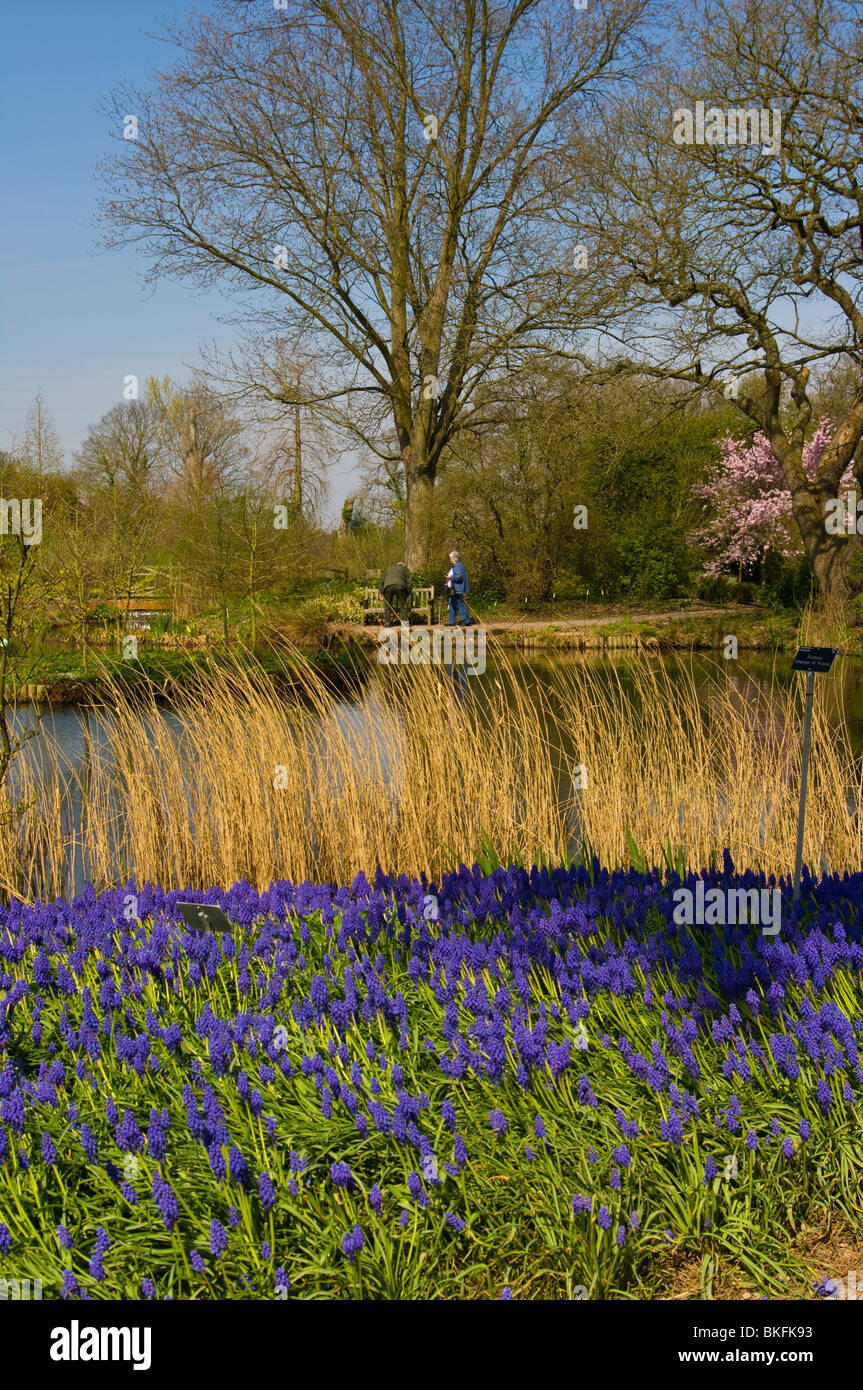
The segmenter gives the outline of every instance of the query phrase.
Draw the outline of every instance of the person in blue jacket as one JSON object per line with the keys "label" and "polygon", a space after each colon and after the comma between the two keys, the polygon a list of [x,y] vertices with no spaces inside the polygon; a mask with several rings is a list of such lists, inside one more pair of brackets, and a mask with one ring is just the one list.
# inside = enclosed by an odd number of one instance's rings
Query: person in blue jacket
{"label": "person in blue jacket", "polygon": [[447,626],[458,625],[463,619],[463,626],[472,625],[464,597],[470,590],[467,574],[458,552],[450,552],[451,567],[446,576],[445,583],[449,601]]}

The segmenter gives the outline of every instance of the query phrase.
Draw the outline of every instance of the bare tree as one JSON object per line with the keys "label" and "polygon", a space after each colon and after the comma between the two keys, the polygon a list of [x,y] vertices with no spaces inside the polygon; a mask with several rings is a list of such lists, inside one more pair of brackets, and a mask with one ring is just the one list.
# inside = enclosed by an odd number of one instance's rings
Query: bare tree
{"label": "bare tree", "polygon": [[35,473],[38,479],[42,479],[47,473],[54,472],[62,468],[64,460],[63,449],[39,387],[28,413],[21,452],[22,462]]}
{"label": "bare tree", "polygon": [[135,400],[117,404],[92,425],[75,457],[83,476],[109,487],[125,483],[138,493],[144,493],[156,479],[159,454],[159,416],[149,402]]}
{"label": "bare tree", "polygon": [[[860,142],[863,101],[863,11],[860,0],[738,0],[721,8],[696,0],[637,101],[599,111],[590,127],[570,127],[568,147],[583,180],[564,217],[595,254],[597,271],[612,286],[601,356],[617,370],[677,378],[699,392],[719,392],[765,434],[782,469],[805,550],[827,603],[843,607],[849,561],[861,542],[827,532],[827,508],[850,461],[863,490],[863,307],[860,296],[863,237],[863,188]],[[832,437],[812,482],[803,472],[802,449],[817,421],[816,398],[829,371],[840,369],[844,385]]]}
{"label": "bare tree", "polygon": [[168,498],[194,511],[216,492],[240,477],[247,452],[242,442],[242,424],[230,410],[228,402],[204,380],[197,376],[185,387],[177,386],[166,377],[160,380],[152,378],[147,381],[146,397],[158,420],[163,464],[173,482],[168,489]]}
{"label": "bare tree", "polygon": [[562,276],[548,245],[551,213],[576,176],[561,159],[561,117],[612,97],[637,69],[641,28],[654,0],[605,0],[578,11],[568,0],[291,0],[281,9],[215,0],[215,12],[169,33],[182,54],[174,70],[158,78],[155,95],[121,91],[110,107],[119,137],[127,112],[139,112],[137,138],[122,141],[123,153],[109,169],[104,211],[113,244],[139,242],[152,254],[152,277],[168,272],[255,293],[249,312],[302,353],[313,345],[329,367],[312,404],[380,455],[395,452],[406,477],[406,557],[414,569],[425,563],[427,513],[441,456],[460,429],[465,407],[480,381],[539,351],[550,351],[590,307],[572,277]]}
{"label": "bare tree", "polygon": [[[76,481],[80,491],[80,503],[71,519],[79,541],[86,514],[91,539],[99,541],[98,586],[115,611],[115,642],[120,646],[126,613],[140,582],[142,570],[149,560],[157,529],[160,439],[159,435],[160,415],[151,402],[133,401],[112,407],[89,431],[77,455]],[[84,541],[87,553],[65,567],[65,590],[82,625],[81,634],[86,648],[86,619],[80,616],[81,596],[92,575],[91,563],[96,557],[88,541]]]}

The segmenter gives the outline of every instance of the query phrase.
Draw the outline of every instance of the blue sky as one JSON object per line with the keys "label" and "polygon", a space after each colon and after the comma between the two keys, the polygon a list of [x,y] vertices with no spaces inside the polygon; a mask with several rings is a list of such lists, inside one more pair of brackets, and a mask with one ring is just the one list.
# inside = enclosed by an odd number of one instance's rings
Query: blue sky
{"label": "blue sky", "polygon": [[[9,448],[15,435],[22,437],[27,410],[39,386],[70,463],[90,424],[122,399],[123,376],[169,375],[181,382],[201,359],[201,347],[215,342],[223,347],[234,341],[234,330],[217,321],[230,307],[223,295],[197,292],[189,285],[165,278],[154,291],[143,286],[146,257],[134,248],[101,252],[92,222],[98,201],[97,163],[116,147],[100,107],[109,90],[125,82],[144,87],[170,52],[156,37],[164,25],[195,7],[186,0],[7,0],[0,26],[0,181],[2,208],[0,235],[0,448]],[[349,481],[334,477],[329,513],[336,513]]]}

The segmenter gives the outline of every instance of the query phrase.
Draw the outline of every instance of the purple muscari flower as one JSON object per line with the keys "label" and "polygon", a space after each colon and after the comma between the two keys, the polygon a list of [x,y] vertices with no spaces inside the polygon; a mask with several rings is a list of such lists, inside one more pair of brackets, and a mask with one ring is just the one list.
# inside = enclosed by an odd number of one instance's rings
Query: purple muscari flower
{"label": "purple muscari flower", "polygon": [[165,1155],[167,1146],[165,1136],[155,1111],[152,1111],[147,1136],[148,1151],[151,1158],[156,1161],[160,1161]]}
{"label": "purple muscari flower", "polygon": [[232,1145],[229,1151],[229,1169],[232,1177],[239,1183],[244,1186],[248,1183],[248,1170],[244,1156],[236,1145]]}
{"label": "purple muscari flower", "polygon": [[355,1225],[352,1230],[346,1232],[342,1240],[341,1247],[342,1251],[349,1259],[351,1264],[354,1263],[356,1255],[362,1250],[364,1243],[363,1231],[359,1225]]}
{"label": "purple muscari flower", "polygon": [[675,1146],[682,1144],[683,1140],[683,1129],[680,1117],[675,1110],[671,1110],[668,1121],[660,1120],[660,1135],[661,1139],[670,1143]]}
{"label": "purple muscari flower", "polygon": [[240,1217],[237,1207],[233,1205],[229,1207],[228,1220],[229,1218],[229,1224],[232,1228],[236,1228],[239,1224]]}
{"label": "purple muscari flower", "polygon": [[846,1103],[853,1104],[854,1100],[854,1095],[849,1083],[845,1080],[843,1091],[843,1096]]}
{"label": "purple muscari flower", "polygon": [[261,1246],[261,1256],[265,1261],[269,1261],[272,1257],[272,1251],[270,1243],[266,1241],[264,1241]]}
{"label": "purple muscari flower", "polygon": [[126,1181],[121,1184],[121,1192],[125,1199],[132,1205],[137,1205],[138,1199],[138,1195],[136,1189]]}
{"label": "purple muscari flower", "polygon": [[195,1248],[190,1253],[190,1264],[193,1270],[198,1273],[204,1273],[206,1270],[206,1265],[203,1258]]}
{"label": "purple muscari flower", "polygon": [[122,1122],[115,1132],[118,1145],[122,1151],[133,1153],[143,1148],[143,1137],[136,1121],[134,1114],[130,1109],[125,1109]]}
{"label": "purple muscari flower", "polygon": [[603,1205],[600,1208],[598,1215],[598,1222],[601,1228],[606,1231],[610,1229],[611,1225],[611,1219],[607,1207]]}
{"label": "purple muscari flower", "polygon": [[704,1165],[703,1185],[707,1186],[715,1180],[718,1175],[718,1168],[715,1159],[712,1155],[708,1155]]}
{"label": "purple muscari flower", "polygon": [[495,1133],[502,1134],[506,1132],[507,1126],[506,1118],[500,1110],[493,1110],[489,1112],[489,1119],[491,1127]]}
{"label": "purple muscari flower", "polygon": [[391,1119],[389,1113],[385,1107],[377,1102],[371,1101],[369,1104],[369,1112],[376,1129],[380,1132],[385,1133],[389,1131],[391,1127]]}
{"label": "purple muscari flower", "polygon": [[664,1233],[664,1239],[666,1243],[671,1243],[674,1238],[674,1234],[671,1228],[668,1228]]}
{"label": "purple muscari flower", "polygon": [[442,1115],[446,1127],[452,1134],[456,1127],[456,1117],[454,1107],[451,1101],[447,1099],[442,1103]]}
{"label": "purple muscari flower", "polygon": [[290,1281],[283,1266],[279,1266],[275,1272],[275,1285],[277,1290],[283,1289],[287,1293],[290,1287]]}
{"label": "purple muscari flower", "polygon": [[110,1246],[110,1240],[103,1228],[98,1228],[94,1251],[89,1261],[89,1272],[92,1278],[100,1282],[104,1282],[105,1274],[103,1263],[103,1255]]}
{"label": "purple muscari flower", "polygon": [[637,1230],[639,1225],[640,1219],[639,1213],[637,1211],[633,1211],[629,1217],[629,1222],[630,1226],[633,1231]]}
{"label": "purple muscari flower", "polygon": [[351,1168],[346,1162],[339,1161],[331,1165],[330,1172],[331,1179],[336,1186],[341,1186],[352,1192],[354,1186],[354,1177]]}
{"label": "purple muscari flower", "polygon": [[56,1164],[58,1157],[56,1148],[51,1135],[47,1131],[42,1135],[41,1149],[43,1160],[47,1166],[52,1166]]}
{"label": "purple muscari flower", "polygon": [[109,1122],[112,1126],[117,1124],[119,1116],[118,1110],[115,1101],[110,1095],[106,1100],[105,1105],[106,1115]]}
{"label": "purple muscari flower", "polygon": [[588,1149],[588,1160],[590,1163],[594,1163],[598,1162],[598,1155],[593,1145],[590,1145]]}
{"label": "purple muscari flower", "polygon": [[754,1151],[757,1147],[758,1141],[757,1136],[754,1130],[750,1129],[747,1133],[745,1141],[745,1145],[750,1151]]}
{"label": "purple muscari flower", "polygon": [[619,1190],[621,1184],[620,1171],[616,1166],[613,1168],[610,1181],[612,1189],[616,1191]]}
{"label": "purple muscari flower", "polygon": [[513,1297],[512,1291],[509,1286],[505,1286],[503,1289],[500,1297],[502,1301],[512,1301]]}
{"label": "purple muscari flower", "polygon": [[801,1140],[805,1142],[810,1136],[811,1131],[808,1122],[805,1120],[801,1120],[799,1126],[799,1132]]}
{"label": "purple muscari flower", "polygon": [[578,1086],[578,1098],[580,1103],[591,1108],[596,1108],[598,1104],[597,1099],[586,1076],[583,1072],[580,1076]]}
{"label": "purple muscari flower", "polygon": [[462,1232],[465,1227],[465,1222],[460,1217],[448,1211],[445,1216],[445,1221],[452,1229],[458,1233]]}
{"label": "purple muscari flower", "polygon": [[98,1162],[98,1149],[95,1138],[92,1133],[88,1125],[84,1123],[81,1129],[81,1142],[86,1156],[94,1164]]}
{"label": "purple muscari flower", "polygon": [[823,1297],[833,1298],[839,1292],[839,1288],[836,1282],[828,1278],[824,1278],[820,1283],[813,1283],[813,1288],[815,1293]]}
{"label": "purple muscari flower", "polygon": [[297,1197],[299,1194],[299,1187],[295,1179],[291,1177],[288,1183],[288,1188],[289,1194],[293,1197]]}
{"label": "purple muscari flower", "polygon": [[377,1183],[370,1190],[368,1196],[369,1204],[376,1213],[380,1214],[382,1203],[382,1198],[381,1189]]}
{"label": "purple muscari flower", "polygon": [[456,1132],[454,1139],[454,1161],[460,1168],[467,1162],[467,1152],[464,1139],[460,1132]]}
{"label": "purple muscari flower", "polygon": [[536,1155],[531,1145],[528,1143],[526,1146],[525,1154],[528,1161],[535,1161]]}
{"label": "purple muscari flower", "polygon": [[86,1298],[88,1297],[78,1284],[73,1272],[69,1269],[65,1269],[62,1276],[61,1299],[66,1300],[75,1297]]}
{"label": "purple muscari flower", "polygon": [[612,1157],[616,1163],[623,1167],[628,1167],[631,1161],[629,1151],[625,1145],[620,1145],[613,1150]]}
{"label": "purple muscari flower", "polygon": [[534,1131],[536,1138],[542,1140],[546,1138],[546,1132],[543,1120],[540,1114],[537,1114],[535,1118],[534,1127]]}
{"label": "purple muscari flower", "polygon": [[404,1209],[400,1213],[399,1219],[399,1223],[401,1227],[405,1227],[408,1223],[409,1218],[409,1214],[408,1210]]}
{"label": "purple muscari flower", "polygon": [[211,1223],[210,1238],[210,1253],[215,1257],[219,1257],[223,1255],[227,1248],[228,1244],[228,1235],[221,1223],[214,1218]]}
{"label": "purple muscari flower", "polygon": [[67,1227],[63,1224],[57,1226],[56,1231],[57,1236],[60,1243],[65,1249],[70,1250],[74,1247],[74,1243]]}
{"label": "purple muscari flower", "polygon": [[151,1278],[144,1276],[141,1283],[142,1293],[145,1299],[154,1299],[156,1295],[156,1291],[155,1286]]}
{"label": "purple muscari flower", "polygon": [[573,1197],[572,1204],[572,1208],[575,1216],[582,1212],[590,1212],[592,1203],[591,1198],[583,1194],[577,1194]]}
{"label": "purple muscari flower", "polygon": [[153,1181],[153,1198],[161,1213],[165,1225],[168,1230],[172,1230],[179,1216],[179,1208],[175,1194],[168,1183],[157,1178]]}
{"label": "purple muscari flower", "polygon": [[790,1137],[786,1137],[783,1141],[782,1146],[782,1153],[786,1160],[792,1159],[794,1154],[794,1148],[793,1141]]}
{"label": "purple muscari flower", "polygon": [[0,1222],[0,1254],[8,1254],[12,1244],[10,1232],[4,1223]]}
{"label": "purple muscari flower", "polygon": [[624,1225],[619,1225],[617,1229],[615,1238],[617,1246],[622,1247],[625,1241],[626,1235],[626,1230]]}
{"label": "purple muscari flower", "polygon": [[224,1157],[222,1153],[221,1148],[217,1143],[212,1143],[208,1150],[208,1159],[216,1177],[220,1180],[225,1179],[226,1171]]}
{"label": "purple muscari flower", "polygon": [[276,1195],[273,1183],[270,1174],[265,1171],[260,1174],[259,1179],[259,1193],[264,1211],[268,1211],[275,1205],[276,1199]]}

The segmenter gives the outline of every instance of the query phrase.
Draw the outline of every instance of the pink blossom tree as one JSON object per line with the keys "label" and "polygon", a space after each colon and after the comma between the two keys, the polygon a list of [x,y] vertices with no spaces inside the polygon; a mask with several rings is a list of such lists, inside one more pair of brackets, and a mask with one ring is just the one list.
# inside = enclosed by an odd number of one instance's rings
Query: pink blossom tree
{"label": "pink blossom tree", "polygon": [[[801,536],[792,514],[792,498],[781,467],[765,435],[758,431],[750,446],[727,435],[717,442],[721,450],[721,458],[697,491],[713,515],[691,538],[705,551],[704,574],[713,578],[735,566],[741,580],[743,571],[766,559],[770,552],[786,557],[803,555],[804,551]],[[822,417],[814,434],[802,450],[802,463],[806,478],[812,482],[832,431],[832,423],[828,417]],[[850,464],[840,479],[839,495],[856,487],[853,471]]]}

